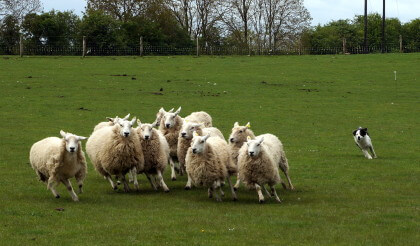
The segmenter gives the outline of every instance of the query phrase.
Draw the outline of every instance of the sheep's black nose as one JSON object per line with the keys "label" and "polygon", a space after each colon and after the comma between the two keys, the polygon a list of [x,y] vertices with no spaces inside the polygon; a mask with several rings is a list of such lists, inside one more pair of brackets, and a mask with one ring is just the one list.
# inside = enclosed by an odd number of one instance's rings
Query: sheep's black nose
{"label": "sheep's black nose", "polygon": [[126,137],[130,136],[129,135],[129,133],[125,132],[124,135]]}
{"label": "sheep's black nose", "polygon": [[250,156],[254,156],[254,152],[249,152]]}
{"label": "sheep's black nose", "polygon": [[73,152],[75,151],[75,147],[70,147],[70,151]]}
{"label": "sheep's black nose", "polygon": [[233,143],[234,142],[234,138],[230,138],[230,142]]}
{"label": "sheep's black nose", "polygon": [[145,139],[148,140],[149,138],[149,136],[145,136]]}
{"label": "sheep's black nose", "polygon": [[170,126],[170,124],[166,124],[166,128],[169,128]]}
{"label": "sheep's black nose", "polygon": [[186,136],[186,133],[182,132],[181,134],[183,137]]}
{"label": "sheep's black nose", "polygon": [[196,153],[198,151],[195,149],[196,148],[192,149],[193,153]]}

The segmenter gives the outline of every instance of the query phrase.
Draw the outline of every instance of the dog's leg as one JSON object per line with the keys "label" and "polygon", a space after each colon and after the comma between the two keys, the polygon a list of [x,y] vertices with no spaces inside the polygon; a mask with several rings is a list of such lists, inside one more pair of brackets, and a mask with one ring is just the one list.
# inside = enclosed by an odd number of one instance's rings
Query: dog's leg
{"label": "dog's leg", "polygon": [[371,155],[370,155],[366,149],[362,149],[362,151],[364,155],[367,159],[372,159]]}
{"label": "dog's leg", "polygon": [[356,143],[355,143],[357,147],[361,150],[363,149]]}
{"label": "dog's leg", "polygon": [[372,145],[369,147],[369,148],[373,156],[373,158],[377,158],[377,156]]}

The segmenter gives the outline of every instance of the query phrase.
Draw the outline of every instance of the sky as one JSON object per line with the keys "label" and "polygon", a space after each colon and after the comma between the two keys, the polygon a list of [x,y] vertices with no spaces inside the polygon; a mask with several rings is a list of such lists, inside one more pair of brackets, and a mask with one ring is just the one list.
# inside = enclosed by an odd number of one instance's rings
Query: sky
{"label": "sky", "polygon": [[[356,15],[363,15],[364,11],[364,0],[304,0],[304,5],[309,11],[313,19],[312,21],[312,25],[325,24],[332,20],[345,19],[351,19]],[[420,0],[386,0],[386,17],[397,17],[404,23],[420,17]],[[86,5],[86,0],[41,0],[45,11],[49,11],[53,9],[62,11],[67,10],[73,10],[76,14],[81,15]],[[368,13],[372,13],[374,12],[382,14],[382,4],[383,0],[368,0]]]}

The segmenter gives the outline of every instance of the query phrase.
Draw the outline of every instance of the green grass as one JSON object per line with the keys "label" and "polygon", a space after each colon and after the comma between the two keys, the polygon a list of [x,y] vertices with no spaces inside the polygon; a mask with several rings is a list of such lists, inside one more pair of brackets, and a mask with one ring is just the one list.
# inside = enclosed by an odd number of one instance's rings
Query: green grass
{"label": "green grass", "polygon": [[[97,245],[101,244],[176,245],[417,245],[420,240],[420,181],[419,150],[420,54],[342,56],[217,57],[110,57],[82,59],[78,57],[0,57],[0,232],[1,244]],[[182,190],[186,180],[185,175],[174,182],[169,180],[169,167],[165,174],[166,182],[171,190],[168,194],[153,192],[144,177],[140,179],[141,191],[137,193],[114,192],[106,181],[96,173],[89,162],[89,171],[79,203],[73,202],[62,184],[58,187],[63,198],[57,200],[36,177],[28,162],[29,149],[33,143],[48,136],[59,136],[60,129],[80,135],[89,136],[94,126],[106,116],[124,115],[129,112],[145,122],[151,122],[161,105],[167,109],[181,105],[183,117],[193,111],[204,110],[212,115],[214,124],[228,137],[235,120],[243,124],[250,120],[255,134],[274,133],[282,140],[291,166],[290,174],[297,191],[286,191],[278,186],[278,192],[284,203],[278,205],[273,199],[262,205],[258,204],[256,192],[242,188],[238,193],[239,202],[232,202],[228,191],[222,204],[209,199],[205,189]],[[354,143],[351,133],[358,126],[368,127],[379,159],[366,160]],[[394,81],[394,70],[398,71],[398,80]],[[54,208],[65,208],[61,213]]]}

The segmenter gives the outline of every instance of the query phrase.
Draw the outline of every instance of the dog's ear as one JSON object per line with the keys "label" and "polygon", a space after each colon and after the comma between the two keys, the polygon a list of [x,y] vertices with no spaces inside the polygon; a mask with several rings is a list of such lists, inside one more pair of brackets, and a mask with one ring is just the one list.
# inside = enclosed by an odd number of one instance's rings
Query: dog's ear
{"label": "dog's ear", "polygon": [[362,128],[363,131],[367,133],[368,132],[368,128]]}
{"label": "dog's ear", "polygon": [[358,130],[354,130],[353,132],[353,136],[355,136],[357,131]]}
{"label": "dog's ear", "polygon": [[364,128],[360,129],[360,132],[362,136],[364,136],[368,134],[367,132],[367,128]]}

